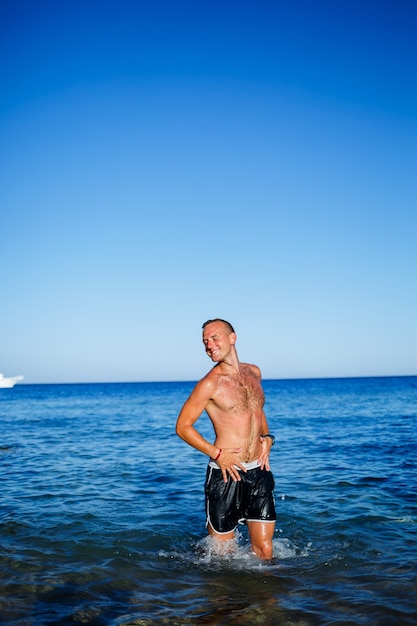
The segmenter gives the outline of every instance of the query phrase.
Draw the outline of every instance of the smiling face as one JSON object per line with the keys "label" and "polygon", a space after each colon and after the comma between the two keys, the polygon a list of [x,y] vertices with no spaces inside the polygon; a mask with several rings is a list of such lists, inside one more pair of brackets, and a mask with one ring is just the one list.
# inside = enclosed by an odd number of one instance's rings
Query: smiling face
{"label": "smiling face", "polygon": [[222,322],[213,322],[206,326],[203,331],[203,341],[207,355],[210,357],[213,362],[220,362],[224,360],[226,356],[230,353],[232,346],[234,346],[236,339],[235,333],[230,333],[228,330],[226,325]]}

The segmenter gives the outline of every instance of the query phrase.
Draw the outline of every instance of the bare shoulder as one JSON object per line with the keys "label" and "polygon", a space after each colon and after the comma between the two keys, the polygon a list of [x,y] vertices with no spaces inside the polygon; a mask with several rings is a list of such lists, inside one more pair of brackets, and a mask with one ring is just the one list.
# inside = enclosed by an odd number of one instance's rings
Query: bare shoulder
{"label": "bare shoulder", "polygon": [[198,382],[194,390],[196,392],[206,396],[211,397],[215,392],[217,388],[219,379],[219,373],[216,369],[216,367],[214,367]]}
{"label": "bare shoulder", "polygon": [[260,368],[256,365],[252,364],[244,363],[244,367],[248,369],[254,376],[260,380],[261,378],[261,372]]}

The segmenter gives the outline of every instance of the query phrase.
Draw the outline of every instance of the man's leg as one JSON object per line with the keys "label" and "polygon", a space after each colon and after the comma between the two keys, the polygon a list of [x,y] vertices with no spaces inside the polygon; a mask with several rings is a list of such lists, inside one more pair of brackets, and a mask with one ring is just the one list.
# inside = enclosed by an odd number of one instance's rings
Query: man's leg
{"label": "man's leg", "polygon": [[218,546],[221,552],[227,552],[231,550],[235,544],[236,540],[235,528],[230,531],[225,530],[235,524],[237,526],[239,517],[235,502],[238,495],[239,483],[233,481],[230,477],[227,483],[224,482],[221,470],[213,469],[209,464],[205,486],[207,526],[209,536],[216,540]]}
{"label": "man's leg", "polygon": [[219,533],[215,531],[212,527],[210,523],[208,523],[207,526],[208,532],[210,536],[220,541],[224,541],[224,542],[233,540],[237,537],[234,530],[230,532],[224,533]]}
{"label": "man's leg", "polygon": [[212,527],[210,523],[207,524],[208,533],[210,537],[216,540],[217,544],[217,550],[220,555],[224,555],[232,553],[236,548],[236,535],[235,530],[227,533],[217,533]]}
{"label": "man's leg", "polygon": [[273,547],[272,543],[275,527],[275,522],[253,521],[248,521],[247,523],[252,549],[255,554],[260,558],[264,560],[270,560],[273,556]]}

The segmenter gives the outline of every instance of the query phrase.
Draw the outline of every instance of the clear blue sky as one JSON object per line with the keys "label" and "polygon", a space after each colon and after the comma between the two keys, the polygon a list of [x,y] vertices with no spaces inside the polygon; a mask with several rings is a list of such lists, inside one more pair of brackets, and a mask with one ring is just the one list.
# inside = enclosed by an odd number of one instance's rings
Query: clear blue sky
{"label": "clear blue sky", "polygon": [[408,0],[175,1],[74,0],[70,2],[5,0],[0,9],[1,100],[0,119],[0,371],[8,376],[23,374],[26,382],[198,380],[211,366],[201,344],[201,324],[210,317],[221,316],[235,324],[240,359],[259,364],[265,378],[322,377],[417,374],[417,4]]}

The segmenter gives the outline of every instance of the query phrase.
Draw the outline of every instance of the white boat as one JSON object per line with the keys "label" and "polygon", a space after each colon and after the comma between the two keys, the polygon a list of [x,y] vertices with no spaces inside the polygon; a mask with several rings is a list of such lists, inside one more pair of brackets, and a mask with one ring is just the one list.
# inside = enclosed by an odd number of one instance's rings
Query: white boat
{"label": "white boat", "polygon": [[5,377],[1,372],[0,374],[0,388],[12,388],[17,382],[22,381],[24,377],[20,375],[13,377]]}

